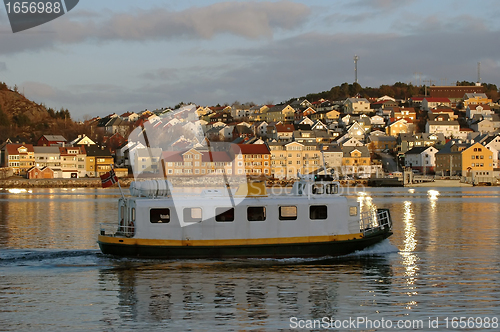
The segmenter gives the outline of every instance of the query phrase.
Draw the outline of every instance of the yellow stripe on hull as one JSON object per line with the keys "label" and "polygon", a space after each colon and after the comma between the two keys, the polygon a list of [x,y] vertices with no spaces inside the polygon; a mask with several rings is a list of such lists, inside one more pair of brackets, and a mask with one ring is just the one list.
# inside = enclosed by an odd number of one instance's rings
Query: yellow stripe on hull
{"label": "yellow stripe on hull", "polygon": [[201,240],[170,240],[148,239],[114,237],[111,236],[99,235],[98,240],[101,243],[129,245],[173,247],[186,246],[228,246],[251,245],[262,245],[285,244],[318,243],[332,242],[354,240],[358,240],[363,238],[363,233],[356,233],[354,234],[322,236],[300,237],[276,238],[240,239]]}

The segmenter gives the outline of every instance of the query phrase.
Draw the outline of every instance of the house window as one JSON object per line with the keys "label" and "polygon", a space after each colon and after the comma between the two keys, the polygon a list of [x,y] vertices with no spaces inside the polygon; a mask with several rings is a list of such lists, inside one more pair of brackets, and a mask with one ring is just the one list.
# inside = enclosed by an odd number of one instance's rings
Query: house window
{"label": "house window", "polygon": [[170,221],[170,209],[168,208],[159,208],[157,209],[150,209],[150,223],[169,223]]}
{"label": "house window", "polygon": [[297,218],[297,207],[295,206],[280,206],[279,209],[279,219],[282,220],[296,220]]}
{"label": "house window", "polygon": [[216,209],[216,215],[215,220],[218,222],[230,222],[234,221],[234,208],[224,207],[219,207],[217,208]]}
{"label": "house window", "polygon": [[325,205],[312,205],[314,206],[310,206],[310,219],[312,220],[327,219],[327,206]]}

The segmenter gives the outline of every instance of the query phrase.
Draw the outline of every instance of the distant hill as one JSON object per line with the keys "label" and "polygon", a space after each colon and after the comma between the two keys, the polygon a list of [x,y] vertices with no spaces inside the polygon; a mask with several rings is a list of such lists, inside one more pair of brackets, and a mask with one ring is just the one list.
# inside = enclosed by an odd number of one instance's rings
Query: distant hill
{"label": "distant hill", "polygon": [[18,92],[15,86],[12,90],[4,83],[0,82],[0,142],[3,142],[6,138],[18,136],[25,138],[27,142],[33,142],[39,138],[42,134],[58,134],[65,135],[66,139],[71,139],[75,125],[68,110],[55,111],[51,108],[47,109],[44,105],[36,103],[28,99]]}
{"label": "distant hill", "polygon": [[29,100],[19,93],[15,91],[8,89],[5,85],[0,83],[0,109],[11,123],[22,126],[50,119],[47,109],[43,106]]}

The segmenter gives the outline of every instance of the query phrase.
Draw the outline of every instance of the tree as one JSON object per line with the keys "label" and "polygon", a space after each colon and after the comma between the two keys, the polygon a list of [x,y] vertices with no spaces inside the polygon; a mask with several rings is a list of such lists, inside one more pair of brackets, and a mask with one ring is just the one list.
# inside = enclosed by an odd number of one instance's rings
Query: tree
{"label": "tree", "polygon": [[31,120],[30,119],[26,114],[22,113],[13,117],[14,122],[16,123],[18,127],[20,127],[27,126],[31,124]]}
{"label": "tree", "polygon": [[361,86],[359,83],[355,82],[355,83],[349,85],[349,95],[354,97],[355,96],[361,92],[363,88]]}
{"label": "tree", "polygon": [[0,126],[8,126],[10,125],[10,121],[8,117],[3,111],[0,105]]}

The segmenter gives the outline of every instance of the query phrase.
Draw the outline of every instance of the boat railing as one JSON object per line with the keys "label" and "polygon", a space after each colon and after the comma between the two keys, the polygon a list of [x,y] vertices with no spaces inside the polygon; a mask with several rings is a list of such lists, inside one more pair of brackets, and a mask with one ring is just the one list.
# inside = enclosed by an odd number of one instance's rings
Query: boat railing
{"label": "boat railing", "polygon": [[360,228],[361,232],[365,235],[375,232],[385,230],[392,230],[392,223],[390,215],[389,209],[374,209],[361,213],[360,224]]}
{"label": "boat railing", "polygon": [[135,228],[134,224],[130,224],[126,226],[124,225],[119,225],[111,223],[100,223],[100,235],[114,237],[132,237],[135,233]]}

